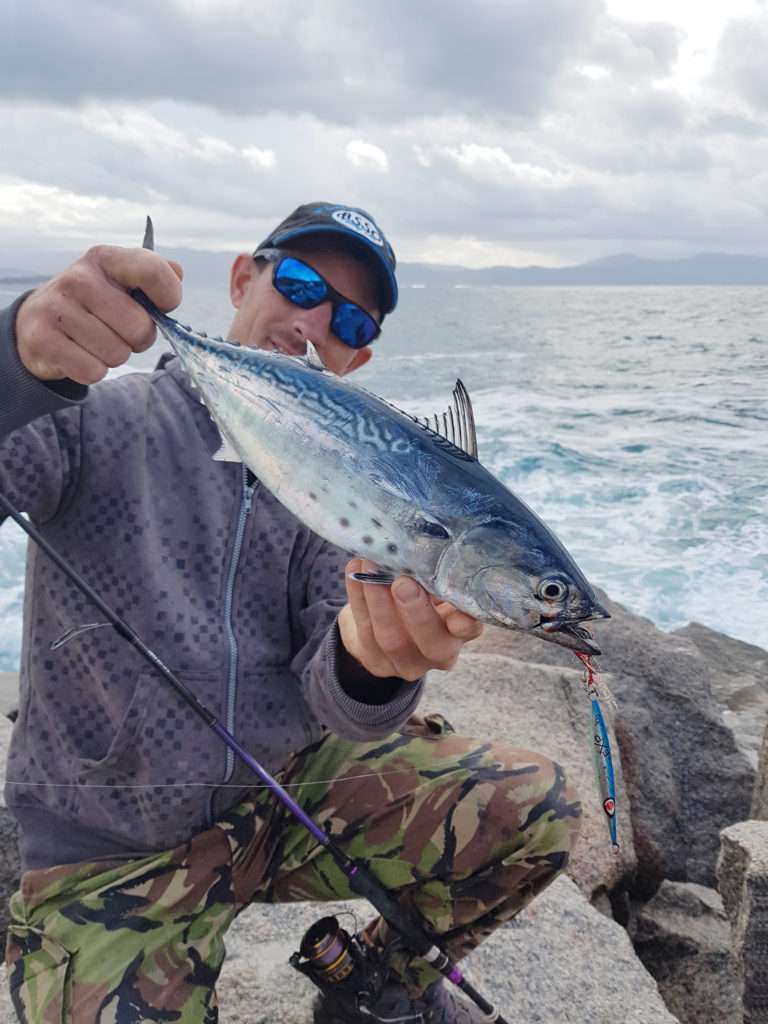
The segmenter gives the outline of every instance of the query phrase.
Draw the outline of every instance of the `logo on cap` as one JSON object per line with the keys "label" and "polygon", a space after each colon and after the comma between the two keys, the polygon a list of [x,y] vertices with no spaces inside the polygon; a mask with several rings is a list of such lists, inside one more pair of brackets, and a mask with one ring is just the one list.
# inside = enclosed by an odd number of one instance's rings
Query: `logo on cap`
{"label": "logo on cap", "polygon": [[373,223],[357,211],[350,209],[337,209],[331,214],[332,218],[346,228],[355,232],[361,235],[377,246],[383,246],[383,240],[381,234]]}

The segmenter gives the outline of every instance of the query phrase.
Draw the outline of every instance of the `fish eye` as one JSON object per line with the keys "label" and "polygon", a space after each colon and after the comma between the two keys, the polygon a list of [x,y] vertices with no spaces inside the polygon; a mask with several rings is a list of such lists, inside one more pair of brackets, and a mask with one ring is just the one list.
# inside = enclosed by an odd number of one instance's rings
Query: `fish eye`
{"label": "fish eye", "polygon": [[568,591],[567,583],[563,580],[557,577],[551,577],[540,582],[537,589],[537,595],[541,598],[548,601],[558,601],[565,597]]}

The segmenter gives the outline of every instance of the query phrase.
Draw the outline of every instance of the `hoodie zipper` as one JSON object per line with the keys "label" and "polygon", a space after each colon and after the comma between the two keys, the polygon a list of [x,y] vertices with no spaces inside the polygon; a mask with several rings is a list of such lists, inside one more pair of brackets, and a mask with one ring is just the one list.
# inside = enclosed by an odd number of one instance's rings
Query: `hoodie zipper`
{"label": "hoodie zipper", "polygon": [[[242,478],[242,497],[235,538],[226,585],[224,606],[225,624],[229,648],[225,720],[225,727],[231,734],[235,734],[235,714],[237,690],[238,658],[239,652],[233,621],[233,601],[235,581],[241,556],[245,529],[252,506],[253,496],[257,483],[249,487],[247,468],[241,464]],[[228,747],[226,755],[224,783],[229,782],[234,772],[234,754]]]}

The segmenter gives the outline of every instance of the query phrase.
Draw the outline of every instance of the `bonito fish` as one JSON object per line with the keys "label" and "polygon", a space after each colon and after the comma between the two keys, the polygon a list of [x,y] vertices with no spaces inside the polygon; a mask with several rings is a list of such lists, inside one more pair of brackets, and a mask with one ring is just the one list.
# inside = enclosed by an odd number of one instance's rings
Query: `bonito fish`
{"label": "bonito fish", "polygon": [[361,578],[387,584],[400,574],[411,576],[429,592],[484,622],[527,632],[585,654],[601,653],[583,622],[609,617],[569,553],[541,518],[479,463],[471,406],[464,386],[457,382],[452,408],[430,422],[417,420],[363,388],[324,369],[311,345],[308,357],[296,357],[208,338],[159,311],[141,292],[134,293],[174,349],[220,431],[224,444],[215,457],[242,461],[285,506],[316,533],[341,548],[375,562],[382,571]]}

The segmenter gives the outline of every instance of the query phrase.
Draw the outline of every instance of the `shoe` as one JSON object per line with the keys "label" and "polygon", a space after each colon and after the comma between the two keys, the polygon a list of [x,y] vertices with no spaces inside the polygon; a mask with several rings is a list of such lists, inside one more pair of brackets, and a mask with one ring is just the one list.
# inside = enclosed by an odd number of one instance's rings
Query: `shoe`
{"label": "shoe", "polygon": [[313,1004],[314,1024],[398,1024],[487,1024],[489,1018],[476,1006],[465,998],[457,987],[441,980],[430,986],[420,998],[412,999],[400,982],[390,980],[385,985],[379,997],[372,1006],[361,1008],[357,1006],[357,997],[350,992],[324,988]]}

